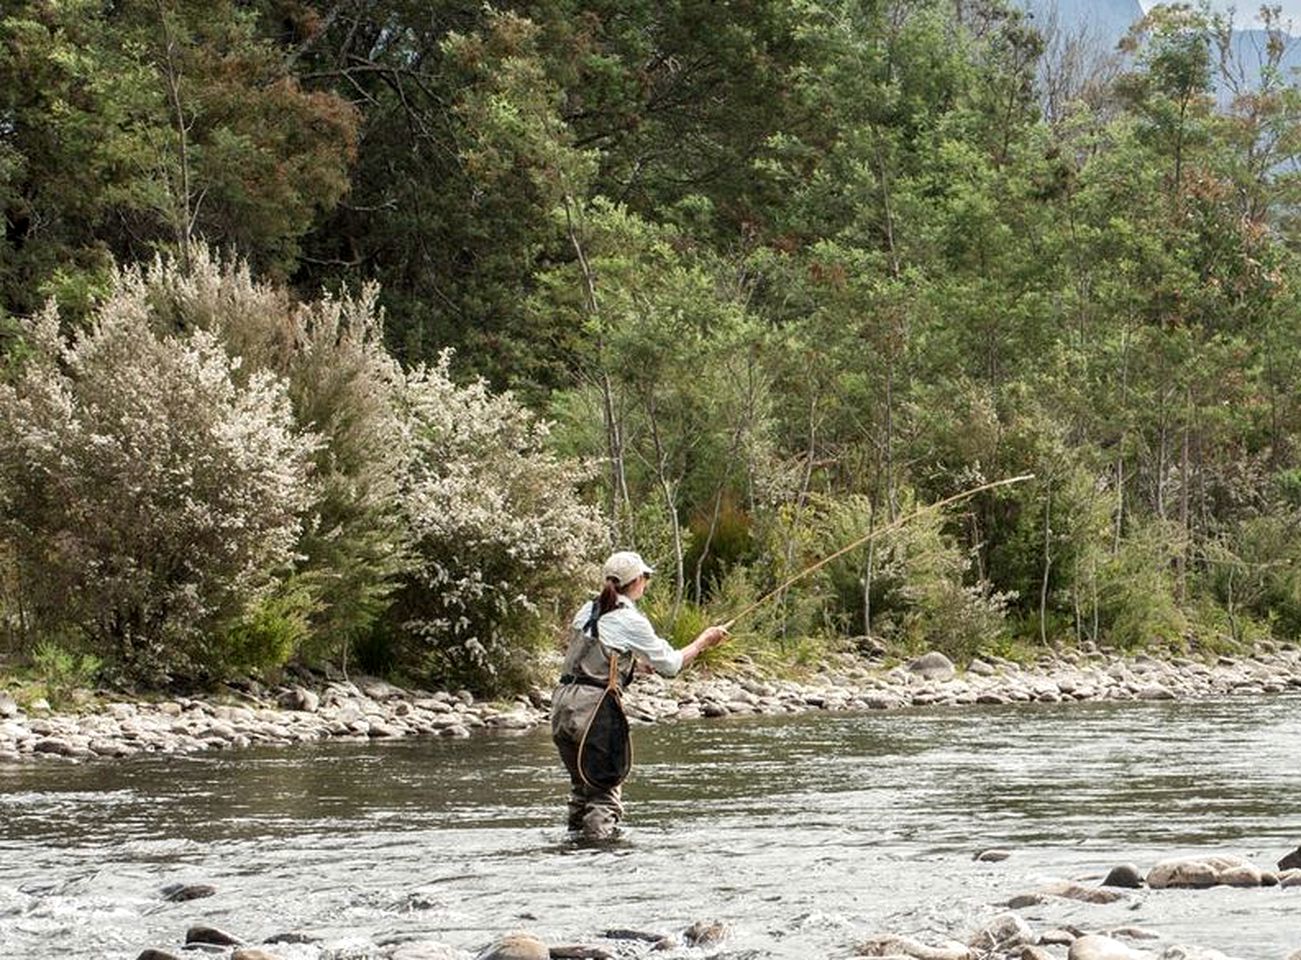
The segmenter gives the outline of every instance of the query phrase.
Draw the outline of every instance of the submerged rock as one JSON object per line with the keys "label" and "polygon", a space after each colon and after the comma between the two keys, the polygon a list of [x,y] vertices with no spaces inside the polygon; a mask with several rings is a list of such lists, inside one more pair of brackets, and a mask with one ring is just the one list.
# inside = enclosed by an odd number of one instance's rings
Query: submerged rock
{"label": "submerged rock", "polygon": [[1277,866],[1280,871],[1283,871],[1301,868],[1301,845],[1297,849],[1289,853],[1279,860]]}
{"label": "submerged rock", "polygon": [[615,955],[599,947],[580,945],[561,945],[550,947],[550,957],[554,960],[614,960]]}
{"label": "submerged rock", "polygon": [[255,947],[246,947],[237,949],[232,954],[230,960],[280,960],[280,958],[276,955]]}
{"label": "submerged rock", "polygon": [[723,941],[730,933],[729,927],[721,921],[714,920],[712,921],[697,921],[683,932],[683,941],[690,946],[708,946],[717,944]]}
{"label": "submerged rock", "polygon": [[523,933],[513,933],[505,936],[486,947],[477,955],[476,960],[550,960],[550,951],[545,943],[531,934]]}
{"label": "submerged rock", "polygon": [[148,948],[141,952],[135,960],[182,960],[174,954],[166,951],[152,948]]}
{"label": "submerged rock", "polygon": [[984,951],[1003,950],[1033,944],[1035,940],[1034,934],[1026,922],[1016,914],[1006,913],[997,916],[972,937],[969,943],[971,947]]}
{"label": "submerged rock", "polygon": [[1123,898],[1123,894],[1097,887],[1090,887],[1071,881],[1062,881],[1043,888],[1040,892],[1046,895],[1088,903],[1101,904],[1112,903]]}
{"label": "submerged rock", "polygon": [[1124,864],[1112,868],[1102,882],[1103,887],[1141,888],[1144,882],[1142,873],[1136,865],[1130,864]]}
{"label": "submerged rock", "polygon": [[449,945],[432,941],[414,941],[396,945],[385,955],[390,960],[464,960],[468,955],[463,951]]}
{"label": "submerged rock", "polygon": [[286,931],[266,938],[262,943],[271,945],[278,944],[307,944],[319,942],[321,938],[314,935],[299,931]]}
{"label": "submerged rock", "polygon": [[173,902],[180,902],[209,897],[216,894],[216,888],[209,884],[181,884],[177,883],[163,887],[161,891],[165,900]]}
{"label": "submerged rock", "polygon": [[1077,939],[1072,943],[1068,951],[1067,960],[1140,960],[1144,955],[1137,952],[1121,942],[1103,935],[1089,935]]}
{"label": "submerged rock", "polygon": [[223,930],[205,925],[195,924],[187,930],[185,944],[205,944],[221,946],[238,946],[244,943],[241,939]]}
{"label": "submerged rock", "polygon": [[955,943],[935,947],[924,944],[911,938],[892,935],[880,935],[861,942],[856,949],[857,955],[872,957],[894,957],[903,956],[921,960],[972,960],[972,952],[967,946]]}
{"label": "submerged rock", "polygon": [[974,855],[973,860],[980,862],[1000,862],[1008,859],[1011,855],[1010,851],[1002,849],[989,849],[978,852]]}

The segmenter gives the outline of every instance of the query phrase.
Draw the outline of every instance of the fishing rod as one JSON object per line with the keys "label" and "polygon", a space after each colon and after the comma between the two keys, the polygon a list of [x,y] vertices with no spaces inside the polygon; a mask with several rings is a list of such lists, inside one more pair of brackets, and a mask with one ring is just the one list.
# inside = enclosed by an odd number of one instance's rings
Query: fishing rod
{"label": "fishing rod", "polygon": [[937,510],[989,490],[1034,479],[1034,474],[1026,474],[991,482],[969,489],[918,509],[857,539],[791,577],[750,604],[721,626],[729,631],[735,623],[797,582],[842,556],[886,533],[896,530],[929,510]]}

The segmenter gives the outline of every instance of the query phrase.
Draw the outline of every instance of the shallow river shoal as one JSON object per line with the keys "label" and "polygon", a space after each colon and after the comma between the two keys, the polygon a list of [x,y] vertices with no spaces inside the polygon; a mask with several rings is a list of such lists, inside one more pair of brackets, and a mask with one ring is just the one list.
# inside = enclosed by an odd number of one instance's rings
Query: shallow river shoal
{"label": "shallow river shoal", "polygon": [[[336,940],[426,936],[473,950],[508,929],[529,928],[552,942],[584,941],[613,926],[674,933],[700,917],[724,919],[734,928],[726,949],[773,957],[848,956],[856,939],[879,932],[964,936],[997,912],[993,904],[1052,880],[1097,873],[1127,860],[1146,868],[1166,857],[1225,852],[1268,866],[1301,840],[1301,810],[1295,802],[1301,698],[1290,695],[1200,701],[1061,704],[744,718],[638,728],[626,842],[608,850],[581,850],[566,845],[560,828],[565,782],[546,733],[400,741],[129,758],[108,764],[0,764],[0,956],[133,958],[146,945],[176,945],[191,922],[211,922],[254,940],[292,929]],[[1208,891],[1136,891],[1118,904],[1047,903],[1024,912],[1036,930],[1067,921],[1089,929],[1138,925],[1171,942],[1193,943],[1245,957],[1283,957],[1301,944],[1295,925],[1301,889],[1216,889]],[[171,882],[212,882],[218,895],[190,903],[164,903],[158,890]],[[973,852],[1003,846],[1013,855],[1001,863],[973,862]]]}

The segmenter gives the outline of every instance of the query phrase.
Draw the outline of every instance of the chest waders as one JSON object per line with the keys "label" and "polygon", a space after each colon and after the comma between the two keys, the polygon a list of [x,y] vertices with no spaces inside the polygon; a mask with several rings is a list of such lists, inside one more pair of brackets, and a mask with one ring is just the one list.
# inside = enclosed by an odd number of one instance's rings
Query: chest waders
{"label": "chest waders", "polygon": [[[622,689],[632,682],[635,665],[631,666],[622,684],[619,678],[617,653],[608,655],[608,676],[601,696],[584,726],[578,745],[577,766],[581,778],[587,786],[603,790],[611,790],[621,785],[631,770],[633,754],[629,725],[622,703]],[[592,644],[599,643],[599,608],[594,601],[592,614],[584,628],[584,633]],[[586,677],[573,679],[586,685],[599,686],[599,682]]]}

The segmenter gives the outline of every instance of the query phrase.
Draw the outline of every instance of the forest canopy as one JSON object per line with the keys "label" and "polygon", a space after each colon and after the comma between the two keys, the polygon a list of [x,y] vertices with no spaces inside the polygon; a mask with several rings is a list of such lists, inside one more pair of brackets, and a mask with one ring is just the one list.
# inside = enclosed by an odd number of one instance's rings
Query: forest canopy
{"label": "forest canopy", "polygon": [[0,620],[10,652],[93,651],[107,675],[200,680],[302,660],[359,658],[367,668],[487,690],[517,688],[610,545],[640,549],[663,573],[647,602],[665,634],[680,638],[742,606],[809,562],[918,508],[990,479],[1036,475],[886,533],[780,597],[746,624],[756,653],[786,662],[827,643],[973,654],[1081,643],[1212,651],[1301,631],[1301,337],[1298,330],[1298,86],[1286,66],[1292,41],[1274,9],[1250,64],[1230,22],[1201,5],[1157,4],[1113,51],[1000,0],[786,0],[542,3],[13,0],[0,13]]}

